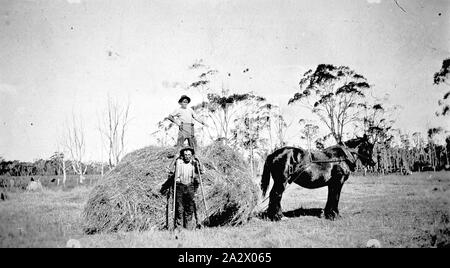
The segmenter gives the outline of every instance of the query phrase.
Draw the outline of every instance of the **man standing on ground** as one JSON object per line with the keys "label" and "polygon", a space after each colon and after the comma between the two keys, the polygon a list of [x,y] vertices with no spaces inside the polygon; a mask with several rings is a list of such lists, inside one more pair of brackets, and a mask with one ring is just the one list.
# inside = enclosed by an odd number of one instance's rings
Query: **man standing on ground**
{"label": "man standing on ground", "polygon": [[[199,175],[202,170],[199,162],[194,157],[195,152],[193,148],[187,147],[180,150],[180,156],[175,163],[175,170],[173,178],[176,184],[175,211],[175,220],[174,227],[177,228],[181,226],[188,229],[194,229],[196,225],[193,220],[193,216],[196,212],[195,195],[199,185]],[[162,187],[161,192],[165,194],[168,189],[166,189],[174,185],[174,181],[169,179]]]}

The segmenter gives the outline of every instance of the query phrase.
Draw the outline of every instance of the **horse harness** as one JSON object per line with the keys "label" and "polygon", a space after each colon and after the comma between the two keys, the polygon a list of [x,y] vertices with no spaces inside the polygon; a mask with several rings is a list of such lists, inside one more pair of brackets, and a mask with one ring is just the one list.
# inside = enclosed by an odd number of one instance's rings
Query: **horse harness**
{"label": "horse harness", "polygon": [[[306,165],[304,166],[302,171],[296,175],[296,177],[292,180],[288,180],[288,184],[285,188],[286,191],[289,186],[289,185],[296,181],[300,176],[302,174],[306,171],[306,167],[307,168],[313,164],[318,163],[333,163],[345,161],[350,160],[349,158],[327,159],[329,160],[317,160],[313,161],[311,157],[311,152],[309,149],[309,158],[310,162]],[[369,160],[369,158],[358,153],[356,149],[351,149],[344,145],[343,148],[344,152],[347,157],[351,156],[356,163],[357,159],[350,153],[353,153],[364,159]],[[288,168],[289,177],[293,175],[295,173],[293,172],[298,172],[298,170],[293,171],[293,167],[291,164]],[[258,206],[262,204],[269,199],[270,195],[269,195],[261,201],[257,206]],[[268,205],[264,206],[267,207]]]}
{"label": "horse harness", "polygon": [[[323,160],[313,160],[311,150],[308,150],[309,156],[309,162],[307,166],[307,168],[310,164],[327,163],[334,163],[346,161],[353,161],[349,158],[351,157],[356,162],[355,158],[350,152],[357,154],[358,156],[362,156],[353,149],[349,149],[351,148],[343,147],[344,154],[348,157],[344,158],[338,158]],[[289,165],[288,170],[288,175],[290,176],[296,172],[298,171],[294,169],[293,165]],[[292,180],[291,182],[295,181],[296,180]]]}
{"label": "horse harness", "polygon": [[[331,159],[325,160],[313,161],[311,157],[311,153],[309,153],[309,158],[310,162],[305,165],[304,166],[301,171],[301,172],[296,175],[294,179],[290,180],[288,178],[288,184],[285,188],[286,191],[290,185],[298,179],[306,170],[309,167],[313,164],[318,163],[333,163],[345,161],[349,160],[351,159],[345,158]],[[355,162],[356,161],[355,157],[352,156],[349,152],[351,151],[361,157],[361,155],[354,150],[346,147],[344,148],[344,152],[347,156],[351,155]],[[288,176],[290,177],[295,173],[299,171],[300,170],[294,170],[292,165],[291,164],[288,168]],[[261,201],[257,206],[261,205],[262,204],[269,199],[270,195],[269,195]]]}
{"label": "horse harness", "polygon": [[[325,160],[312,160],[311,155],[312,155],[310,149],[309,152],[309,159],[311,163],[329,163],[345,161],[347,160],[352,161],[349,157],[353,158],[354,163],[355,162],[358,160],[352,155],[352,153],[357,155],[360,158],[367,160],[371,160],[369,157],[359,154],[356,148],[348,148],[348,147],[344,145],[342,148],[347,158],[341,158]],[[359,147],[359,146],[360,145],[356,146]]]}

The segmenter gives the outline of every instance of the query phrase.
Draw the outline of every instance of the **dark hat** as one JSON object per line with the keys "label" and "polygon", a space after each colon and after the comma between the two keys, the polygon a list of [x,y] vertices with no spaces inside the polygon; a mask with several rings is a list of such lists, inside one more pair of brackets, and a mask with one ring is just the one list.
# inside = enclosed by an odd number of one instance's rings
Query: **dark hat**
{"label": "dark hat", "polygon": [[193,156],[195,153],[194,149],[191,147],[186,147],[180,150],[180,155],[183,155],[185,151],[190,150]]}
{"label": "dark hat", "polygon": [[178,103],[180,103],[185,99],[187,99],[190,104],[191,100],[188,96],[184,95],[182,95],[179,100]]}

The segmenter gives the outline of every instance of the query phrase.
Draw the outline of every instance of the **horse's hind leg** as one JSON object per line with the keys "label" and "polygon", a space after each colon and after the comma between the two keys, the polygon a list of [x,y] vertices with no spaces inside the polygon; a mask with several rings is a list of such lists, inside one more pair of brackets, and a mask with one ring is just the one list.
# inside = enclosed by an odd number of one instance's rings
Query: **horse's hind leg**
{"label": "horse's hind leg", "polygon": [[270,193],[270,197],[269,204],[267,211],[268,218],[271,220],[276,221],[281,220],[283,216],[282,212],[281,203],[282,195],[285,189],[287,181],[283,180],[276,180],[274,177],[274,184]]}
{"label": "horse's hind leg", "polygon": [[328,197],[326,205],[324,210],[325,218],[328,219],[333,220],[339,216],[338,204],[339,202],[341,192],[344,181],[339,180],[331,183],[328,186]]}

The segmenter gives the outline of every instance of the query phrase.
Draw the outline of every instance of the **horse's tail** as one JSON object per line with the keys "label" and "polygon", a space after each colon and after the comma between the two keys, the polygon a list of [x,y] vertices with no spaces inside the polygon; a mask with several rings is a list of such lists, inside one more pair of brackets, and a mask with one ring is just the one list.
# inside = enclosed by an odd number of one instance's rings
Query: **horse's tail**
{"label": "horse's tail", "polygon": [[271,165],[273,160],[273,156],[271,153],[266,159],[264,166],[262,175],[261,184],[260,184],[262,192],[262,196],[265,197],[270,181],[271,173]]}

